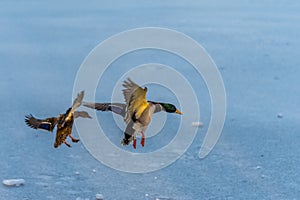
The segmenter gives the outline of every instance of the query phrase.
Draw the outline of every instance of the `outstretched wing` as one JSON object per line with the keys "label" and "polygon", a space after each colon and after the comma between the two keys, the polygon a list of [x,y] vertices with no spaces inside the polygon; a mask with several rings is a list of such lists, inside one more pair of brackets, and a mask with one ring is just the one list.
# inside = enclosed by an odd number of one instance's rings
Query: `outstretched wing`
{"label": "outstretched wing", "polygon": [[41,129],[46,130],[52,132],[55,126],[58,122],[58,118],[55,117],[43,119],[38,119],[34,117],[30,114],[30,115],[25,116],[25,123],[30,127],[34,129]]}
{"label": "outstretched wing", "polygon": [[128,81],[124,81],[123,87],[124,85],[125,89],[123,89],[123,93],[127,106],[125,120],[127,124],[133,119],[139,119],[142,114],[147,107],[148,107],[148,103],[146,99],[147,88],[145,87],[144,89],[139,86],[130,79],[128,77]]}
{"label": "outstretched wing", "polygon": [[112,111],[112,112],[122,116],[125,117],[126,104],[118,103],[97,103],[83,102],[83,105],[87,107],[101,111]]}
{"label": "outstretched wing", "polygon": [[76,98],[73,103],[72,108],[72,112],[73,112],[81,105],[84,95],[84,91],[82,91],[79,93],[78,94]]}
{"label": "outstretched wing", "polygon": [[139,88],[142,89],[140,86],[135,83],[129,78],[127,80],[126,79],[122,85],[125,88],[121,91],[123,91],[123,93],[125,100],[126,104],[128,105],[132,96],[132,95],[135,91],[135,90]]}
{"label": "outstretched wing", "polygon": [[75,118],[73,118],[74,112],[81,104],[84,96],[84,91],[81,91],[77,96],[73,103],[72,107],[69,108],[64,115],[64,117],[60,119],[61,122],[60,123],[63,127],[66,122],[67,121],[71,121]]}

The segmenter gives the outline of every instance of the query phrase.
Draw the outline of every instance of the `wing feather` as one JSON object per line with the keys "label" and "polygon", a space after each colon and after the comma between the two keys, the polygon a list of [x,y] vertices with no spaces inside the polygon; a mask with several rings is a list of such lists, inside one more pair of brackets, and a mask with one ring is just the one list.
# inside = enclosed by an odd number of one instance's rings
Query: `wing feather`
{"label": "wing feather", "polygon": [[126,104],[129,104],[131,98],[133,93],[137,88],[141,88],[142,89],[140,86],[135,83],[129,78],[127,80],[126,79],[122,85],[125,88],[121,91],[123,91],[123,93],[125,100]]}
{"label": "wing feather", "polygon": [[145,87],[144,89],[139,86],[130,79],[128,77],[127,81],[124,81],[123,86],[124,86],[123,93],[126,103],[126,108],[127,106],[125,120],[127,124],[133,119],[135,119],[135,120],[140,118],[142,114],[148,106],[148,103],[146,99],[147,88]]}
{"label": "wing feather", "polygon": [[76,98],[73,103],[72,108],[72,112],[73,112],[81,105],[84,95],[84,91],[82,91],[79,93],[78,94]]}
{"label": "wing feather", "polygon": [[52,132],[54,128],[58,122],[58,118],[54,117],[43,119],[38,119],[34,117],[30,114],[30,115],[25,116],[25,123],[30,127],[34,129],[41,129],[46,130]]}
{"label": "wing feather", "polygon": [[125,117],[126,104],[120,103],[97,103],[83,102],[83,105],[87,107],[101,111],[112,111],[112,112],[122,116]]}

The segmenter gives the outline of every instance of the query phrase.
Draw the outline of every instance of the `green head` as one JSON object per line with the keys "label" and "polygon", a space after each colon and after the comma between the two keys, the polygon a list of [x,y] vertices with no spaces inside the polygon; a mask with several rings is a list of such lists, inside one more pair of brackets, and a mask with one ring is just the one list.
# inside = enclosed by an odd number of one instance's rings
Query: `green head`
{"label": "green head", "polygon": [[171,113],[176,113],[181,115],[183,113],[179,111],[173,104],[165,103],[159,103],[164,109],[166,112]]}

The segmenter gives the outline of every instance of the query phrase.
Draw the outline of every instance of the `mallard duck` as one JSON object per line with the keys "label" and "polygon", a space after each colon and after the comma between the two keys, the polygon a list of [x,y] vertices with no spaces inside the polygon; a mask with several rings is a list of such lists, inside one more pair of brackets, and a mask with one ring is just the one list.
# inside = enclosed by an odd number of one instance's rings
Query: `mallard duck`
{"label": "mallard duck", "polygon": [[[82,105],[86,107],[94,109],[100,111],[110,111],[123,117],[125,117],[126,111],[126,104],[122,103],[97,103],[87,102],[83,102]],[[156,102],[152,101],[148,101],[148,103],[153,104],[155,104],[155,109],[153,113],[157,113],[163,111],[170,113],[172,113],[183,114],[172,104],[168,103]]]}
{"label": "mallard duck", "polygon": [[128,145],[133,140],[133,147],[136,148],[136,137],[139,132],[143,133],[142,134],[141,145],[144,146],[145,142],[145,137],[144,133],[148,126],[151,120],[152,114],[157,112],[164,111],[169,113],[173,113],[182,114],[173,104],[165,103],[150,101],[146,101],[146,96],[147,88],[142,88],[129,79],[123,83],[124,88],[123,93],[125,98],[126,104],[120,103],[95,103],[83,102],[83,105],[87,107],[102,111],[111,111],[122,116],[127,124],[126,129],[124,133],[124,137],[121,142],[122,145]]}
{"label": "mallard duck", "polygon": [[[126,112],[124,120],[128,124],[124,133],[124,137],[121,142],[122,145],[128,145],[133,140],[133,147],[136,148],[136,136],[141,132],[142,135],[141,144],[143,147],[145,143],[145,136],[144,132],[145,132],[151,120],[152,115],[157,108],[157,106],[161,106],[160,104],[156,104],[148,101],[146,99],[147,87],[142,88],[131,80],[129,77],[126,82],[125,80],[122,87],[124,87],[123,92],[126,104]],[[172,110],[168,110],[178,114],[183,114],[178,110],[174,107],[168,107]]]}
{"label": "mallard duck", "polygon": [[74,111],[81,105],[84,94],[83,90],[82,92],[79,93],[77,97],[74,101],[72,107],[69,108],[64,114],[60,114],[58,117],[54,117],[43,119],[38,119],[34,117],[30,114],[30,115],[25,116],[25,121],[28,126],[35,129],[41,129],[53,132],[53,131],[56,125],[57,127],[56,137],[54,145],[55,149],[63,143],[67,146],[70,147],[72,146],[66,142],[66,138],[69,136],[71,138],[72,142],[76,143],[80,140],[75,138],[71,135],[72,131],[72,128],[74,120],[74,118],[82,117],[85,118],[91,118],[89,114],[87,112],[83,111]]}

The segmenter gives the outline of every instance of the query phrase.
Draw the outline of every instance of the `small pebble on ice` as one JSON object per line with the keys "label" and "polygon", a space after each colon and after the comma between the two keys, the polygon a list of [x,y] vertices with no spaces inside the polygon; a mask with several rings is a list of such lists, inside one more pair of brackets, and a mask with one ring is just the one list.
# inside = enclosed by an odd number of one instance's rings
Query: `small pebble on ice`
{"label": "small pebble on ice", "polygon": [[96,200],[103,200],[104,198],[102,194],[96,194]]}
{"label": "small pebble on ice", "polygon": [[146,193],[145,196],[146,197],[148,197],[150,195]]}
{"label": "small pebble on ice", "polygon": [[155,181],[157,178],[158,177],[154,177]]}
{"label": "small pebble on ice", "polygon": [[25,180],[23,179],[6,179],[8,180],[3,180],[3,184],[6,186],[19,186],[25,184]]}
{"label": "small pebble on ice", "polygon": [[204,125],[203,124],[202,122],[192,122],[192,126],[196,127],[200,127]]}
{"label": "small pebble on ice", "polygon": [[261,169],[261,166],[256,166],[255,169]]}
{"label": "small pebble on ice", "polygon": [[96,169],[93,169],[92,172],[95,173],[96,173]]}
{"label": "small pebble on ice", "polygon": [[81,173],[77,171],[76,170],[75,174],[78,175]]}
{"label": "small pebble on ice", "polygon": [[283,114],[282,113],[278,113],[277,116],[277,118],[283,118]]}

